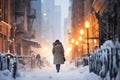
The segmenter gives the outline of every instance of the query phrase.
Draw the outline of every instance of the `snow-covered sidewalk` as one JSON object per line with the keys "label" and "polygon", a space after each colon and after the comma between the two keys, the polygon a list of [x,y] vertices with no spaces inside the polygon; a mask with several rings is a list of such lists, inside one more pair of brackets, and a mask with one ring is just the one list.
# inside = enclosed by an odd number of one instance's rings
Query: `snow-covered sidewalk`
{"label": "snow-covered sidewalk", "polygon": [[78,68],[76,68],[71,64],[67,64],[67,63],[61,66],[61,70],[58,74],[57,72],[56,74],[55,65],[53,65],[50,67],[45,67],[41,69],[39,69],[37,68],[31,71],[21,72],[22,75],[16,80],[99,80],[98,76],[93,73],[89,73],[89,68],[88,66],[82,67],[82,66]]}

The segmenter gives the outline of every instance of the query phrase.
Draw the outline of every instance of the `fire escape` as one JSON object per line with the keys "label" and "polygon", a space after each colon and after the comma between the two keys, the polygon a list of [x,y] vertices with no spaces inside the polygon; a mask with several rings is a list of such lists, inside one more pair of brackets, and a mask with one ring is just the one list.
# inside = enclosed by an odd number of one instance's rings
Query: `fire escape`
{"label": "fire escape", "polygon": [[30,48],[31,46],[38,45],[38,46],[40,45],[36,42],[31,41],[31,39],[34,39],[35,37],[35,29],[34,31],[32,24],[33,26],[33,22],[36,17],[36,10],[31,7],[31,0],[16,0],[15,5],[16,5],[15,8],[16,24],[17,27],[16,32],[16,48],[18,55],[29,55],[31,49]]}

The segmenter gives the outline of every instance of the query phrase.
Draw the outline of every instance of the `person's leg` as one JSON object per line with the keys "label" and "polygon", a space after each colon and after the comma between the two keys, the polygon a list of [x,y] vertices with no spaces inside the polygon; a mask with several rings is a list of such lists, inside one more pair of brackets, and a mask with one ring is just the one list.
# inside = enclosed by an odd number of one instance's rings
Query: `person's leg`
{"label": "person's leg", "polygon": [[60,70],[60,63],[59,65],[59,72]]}
{"label": "person's leg", "polygon": [[56,64],[56,69],[58,73],[60,69],[60,64]]}

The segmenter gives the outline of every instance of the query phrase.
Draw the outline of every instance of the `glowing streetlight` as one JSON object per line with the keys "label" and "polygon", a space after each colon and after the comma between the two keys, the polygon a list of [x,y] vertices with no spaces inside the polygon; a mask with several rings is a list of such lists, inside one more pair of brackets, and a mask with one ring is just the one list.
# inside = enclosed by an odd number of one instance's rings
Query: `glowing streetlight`
{"label": "glowing streetlight", "polygon": [[88,21],[85,22],[85,26],[87,29],[87,51],[89,55],[89,40],[88,37],[89,39],[89,34],[88,29],[90,25]]}
{"label": "glowing streetlight", "polygon": [[82,41],[82,36],[81,37],[80,35],[79,40]]}
{"label": "glowing streetlight", "polygon": [[96,45],[97,42],[94,38],[94,42]]}
{"label": "glowing streetlight", "polygon": [[89,28],[89,22],[87,20],[85,23],[85,27],[88,28]]}
{"label": "glowing streetlight", "polygon": [[82,28],[80,31],[81,36],[82,35],[84,34],[84,30]]}
{"label": "glowing streetlight", "polygon": [[44,16],[47,16],[47,13],[43,13]]}
{"label": "glowing streetlight", "polygon": [[78,41],[76,41],[75,44],[78,45]]}
{"label": "glowing streetlight", "polygon": [[71,39],[71,42],[74,43],[76,41],[73,39]]}

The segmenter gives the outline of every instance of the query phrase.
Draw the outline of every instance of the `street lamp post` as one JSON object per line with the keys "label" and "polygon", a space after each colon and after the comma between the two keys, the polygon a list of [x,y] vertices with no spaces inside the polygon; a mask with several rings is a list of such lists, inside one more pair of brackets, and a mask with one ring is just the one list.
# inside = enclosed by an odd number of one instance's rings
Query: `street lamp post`
{"label": "street lamp post", "polygon": [[78,57],[78,41],[75,42],[76,48],[76,57]]}
{"label": "street lamp post", "polygon": [[89,22],[87,21],[85,22],[85,26],[87,29],[87,52],[89,56],[89,31],[88,30],[89,26]]}
{"label": "street lamp post", "polygon": [[75,42],[76,48],[76,52],[75,61],[75,65],[77,68],[79,64],[78,63],[78,52],[79,54],[78,49],[78,41]]}
{"label": "street lamp post", "polygon": [[82,36],[82,38],[80,35],[79,40],[81,41],[82,45],[82,57],[83,55],[83,38],[84,30],[82,29],[81,28],[80,33]]}

